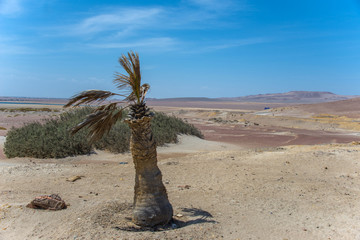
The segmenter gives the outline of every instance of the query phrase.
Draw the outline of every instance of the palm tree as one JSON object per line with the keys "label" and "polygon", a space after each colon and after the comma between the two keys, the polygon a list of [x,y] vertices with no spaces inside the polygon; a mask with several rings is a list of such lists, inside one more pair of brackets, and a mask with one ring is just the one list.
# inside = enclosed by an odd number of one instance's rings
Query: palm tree
{"label": "palm tree", "polygon": [[[77,106],[90,103],[100,103],[112,96],[119,96],[124,97],[123,101],[105,104],[97,107],[92,114],[88,115],[85,120],[72,129],[73,134],[85,127],[89,127],[89,137],[91,142],[99,140],[104,134],[108,132],[115,123],[122,118],[123,109],[129,108],[129,113],[128,117],[125,121],[130,126],[131,132],[130,148],[136,172],[135,178],[134,199],[133,222],[138,225],[143,226],[151,226],[168,223],[171,219],[173,214],[173,209],[169,201],[165,187],[162,181],[162,175],[160,170],[157,165],[157,157],[156,146],[151,129],[151,119],[153,114],[146,105],[145,100],[145,96],[149,88],[148,84],[141,85],[140,63],[138,54],[130,51],[127,56],[123,55],[119,58],[119,62],[128,75],[117,73],[116,72],[114,82],[122,94],[113,93],[109,91],[93,90],[84,91],[72,97],[64,107]],[[116,107],[118,103],[128,103],[125,107],[120,108]]]}

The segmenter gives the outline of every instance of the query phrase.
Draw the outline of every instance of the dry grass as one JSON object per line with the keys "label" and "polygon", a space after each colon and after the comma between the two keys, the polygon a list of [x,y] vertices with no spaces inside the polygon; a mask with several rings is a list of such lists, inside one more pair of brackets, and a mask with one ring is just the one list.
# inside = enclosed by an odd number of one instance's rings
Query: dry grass
{"label": "dry grass", "polygon": [[356,119],[350,118],[345,116],[341,116],[329,114],[321,114],[311,117],[314,119],[319,122],[324,123],[337,124],[339,128],[350,130],[360,131],[360,121]]}

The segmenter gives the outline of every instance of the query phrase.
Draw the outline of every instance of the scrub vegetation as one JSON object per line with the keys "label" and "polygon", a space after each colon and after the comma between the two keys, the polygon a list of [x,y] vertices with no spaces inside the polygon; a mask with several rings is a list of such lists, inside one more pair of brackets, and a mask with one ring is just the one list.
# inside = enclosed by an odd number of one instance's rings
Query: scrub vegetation
{"label": "scrub vegetation", "polygon": [[[71,156],[89,154],[93,152],[94,148],[101,150],[107,150],[114,153],[123,153],[129,151],[130,130],[127,124],[119,120],[112,128],[109,133],[92,145],[88,140],[88,129],[81,129],[77,134],[72,135],[69,130],[80,122],[95,109],[89,107],[82,107],[61,114],[58,118],[45,120],[41,123],[37,122],[28,124],[20,128],[13,128],[8,132],[5,144],[5,153],[8,158],[19,157],[54,158],[61,158]],[[170,117],[162,113],[155,113],[152,123],[152,130],[158,146],[168,143],[177,143],[177,134],[182,134],[193,135],[202,138],[201,132],[193,126],[175,117]]]}

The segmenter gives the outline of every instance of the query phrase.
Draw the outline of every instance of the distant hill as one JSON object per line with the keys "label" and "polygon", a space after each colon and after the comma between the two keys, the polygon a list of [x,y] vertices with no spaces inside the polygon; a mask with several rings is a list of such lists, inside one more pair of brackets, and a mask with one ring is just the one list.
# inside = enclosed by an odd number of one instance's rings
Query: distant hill
{"label": "distant hill", "polygon": [[[310,91],[292,91],[285,93],[278,93],[262,94],[239,97],[208,98],[204,97],[193,97],[171,98],[155,99],[157,98],[148,98],[147,100],[152,103],[156,105],[156,103],[163,103],[167,102],[171,103],[192,102],[205,102],[212,103],[219,102],[217,103],[226,102],[235,102],[244,103],[248,102],[259,103],[269,103],[292,104],[321,103],[326,102],[330,102],[350,99],[355,98],[360,96],[338,95],[330,92]],[[17,97],[0,97],[0,101],[11,102],[25,102],[42,103],[65,104],[69,99],[61,98],[39,98]],[[115,99],[111,100],[114,101]]]}
{"label": "distant hill", "polygon": [[177,98],[163,98],[159,99],[155,98],[147,98],[148,101],[154,101],[169,102],[194,102],[201,101],[205,102],[210,101],[225,101],[220,98],[215,98],[197,97],[181,97]]}
{"label": "distant hill", "polygon": [[253,102],[284,103],[315,103],[328,102],[351,99],[357,96],[338,95],[330,92],[305,91],[290,91],[292,92],[282,93],[264,94],[244,96],[245,97],[225,98],[222,99],[230,101],[249,102]]}
{"label": "distant hill", "polygon": [[271,103],[299,103],[297,104],[306,103],[316,103],[329,102],[349,99],[354,98],[359,96],[338,95],[330,92],[306,91],[293,91],[285,93],[277,93],[265,94],[251,95],[242,97],[218,98],[191,97],[185,98],[174,98],[158,99],[152,98],[148,100],[155,102],[159,101],[168,102],[196,102],[194,101],[211,102],[228,101],[235,102],[248,102]]}

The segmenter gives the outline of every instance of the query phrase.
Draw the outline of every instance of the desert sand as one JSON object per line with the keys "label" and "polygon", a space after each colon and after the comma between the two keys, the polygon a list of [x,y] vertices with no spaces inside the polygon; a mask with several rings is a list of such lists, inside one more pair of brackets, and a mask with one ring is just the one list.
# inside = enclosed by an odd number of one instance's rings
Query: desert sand
{"label": "desert sand", "polygon": [[[179,136],[179,143],[158,148],[158,159],[170,200],[174,208],[174,220],[169,226],[150,229],[139,229],[130,222],[134,180],[134,168],[130,154],[114,154],[98,150],[96,154],[60,159],[7,158],[0,154],[0,239],[195,239],[360,239],[360,143],[357,115],[337,116],[322,107],[320,113],[316,107],[297,110],[291,106],[263,111],[256,109],[216,109],[169,106],[157,106],[154,108],[179,117],[198,126],[204,132],[205,140],[189,136]],[[27,204],[37,196],[58,193],[69,206],[62,211],[37,210],[26,208]],[[0,126],[10,127],[40,117],[38,113],[13,113],[3,112],[0,116]],[[72,176],[83,176],[75,182],[65,181]],[[0,145],[4,143],[7,130],[3,130]],[[23,117],[21,121],[14,121],[19,117]]]}

